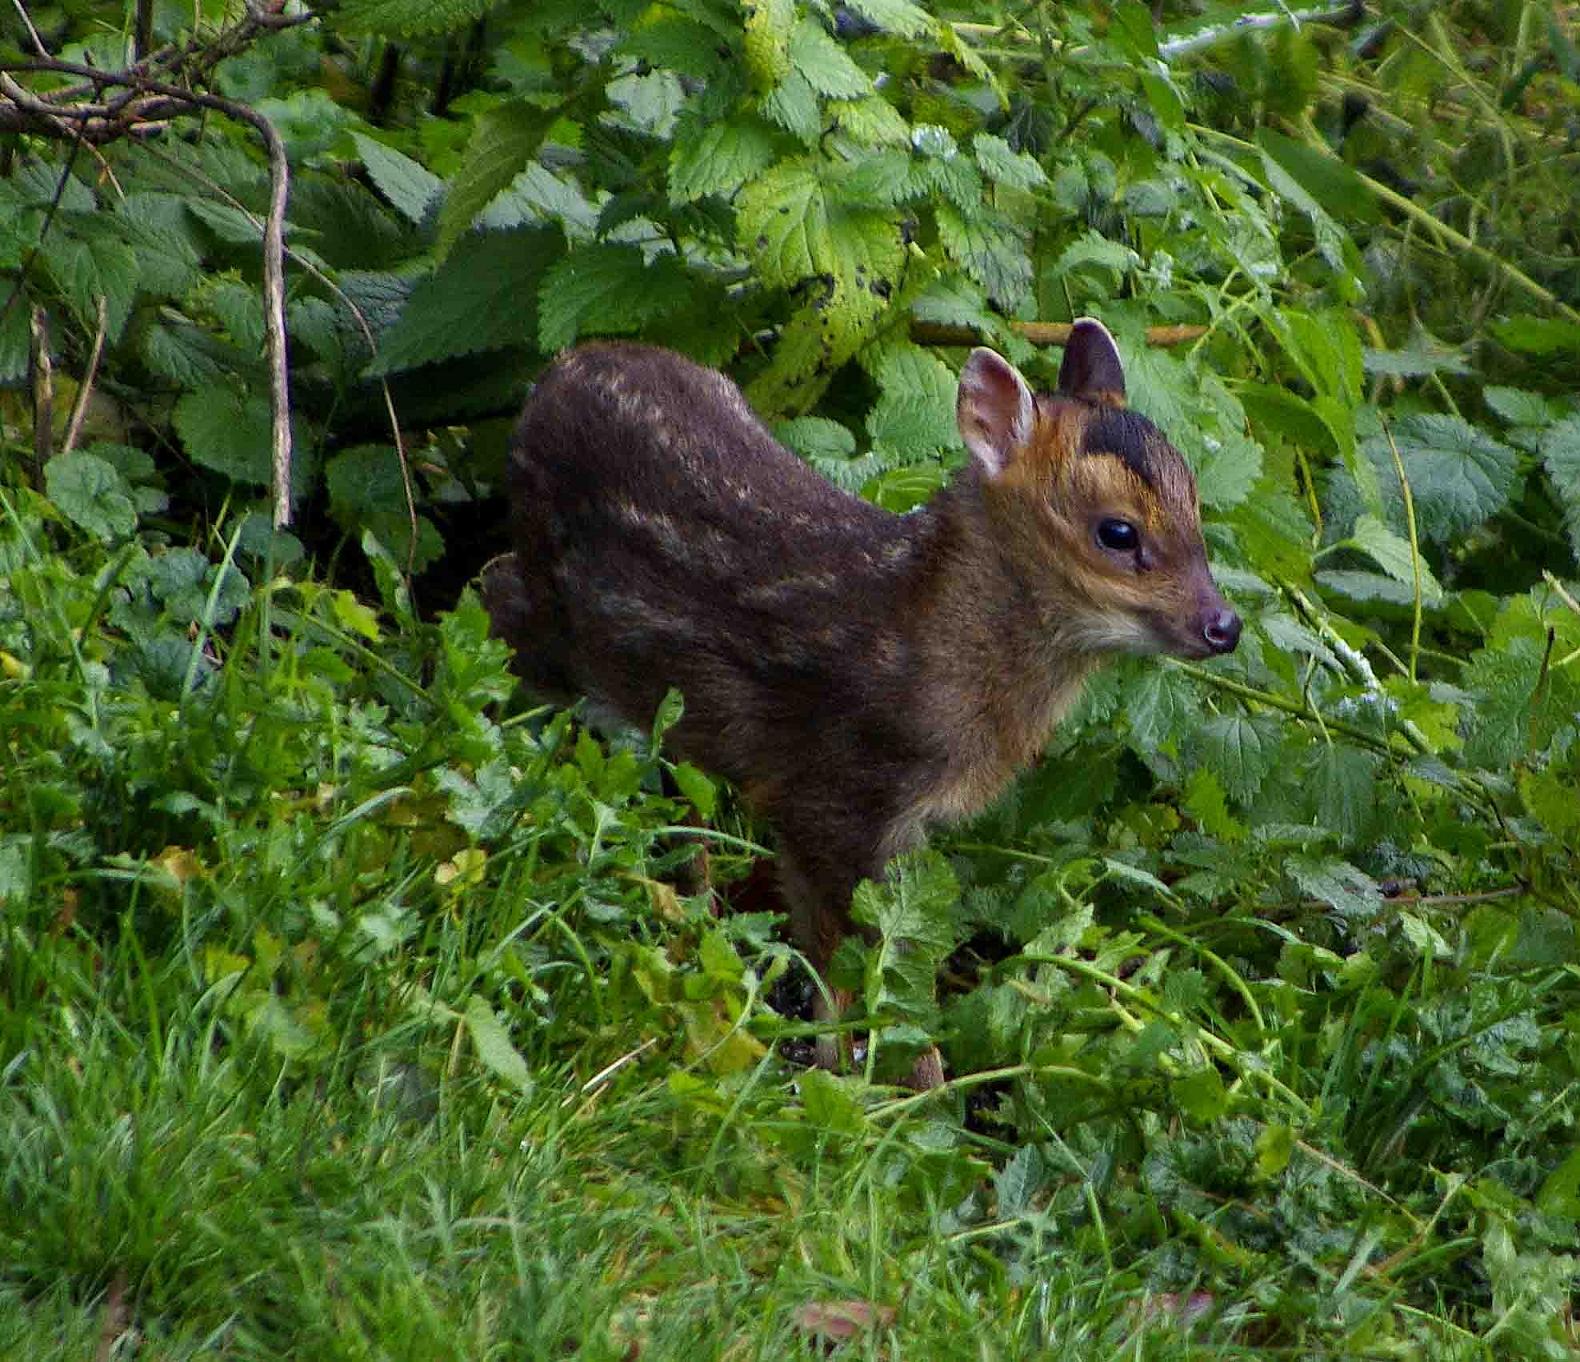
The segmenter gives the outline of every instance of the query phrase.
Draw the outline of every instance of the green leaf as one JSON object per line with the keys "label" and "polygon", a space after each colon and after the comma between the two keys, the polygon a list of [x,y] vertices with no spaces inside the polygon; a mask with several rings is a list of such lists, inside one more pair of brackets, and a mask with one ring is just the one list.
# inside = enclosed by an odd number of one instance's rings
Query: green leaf
{"label": "green leaf", "polygon": [[403,512],[406,508],[406,496],[397,451],[390,445],[362,445],[341,452],[329,459],[325,466],[325,482],[333,508],[356,517],[375,512]]}
{"label": "green leaf", "polygon": [[1575,414],[1550,427],[1541,437],[1540,448],[1542,460],[1562,507],[1574,556],[1580,560],[1580,414]]}
{"label": "green leaf", "polygon": [[930,34],[936,22],[925,10],[907,0],[850,0],[849,8],[881,29],[900,37],[917,38]]}
{"label": "green leaf", "polygon": [[817,95],[810,84],[799,72],[793,70],[772,90],[759,100],[757,107],[765,118],[794,135],[808,145],[815,143],[821,131],[822,122]]}
{"label": "green leaf", "polygon": [[883,392],[866,420],[871,440],[916,454],[954,447],[958,442],[956,415],[957,379],[953,371],[934,354],[920,346],[904,343],[886,347],[873,369]]}
{"label": "green leaf", "polygon": [[1198,730],[1197,745],[1202,759],[1218,776],[1230,797],[1243,804],[1252,799],[1279,758],[1281,745],[1276,730],[1266,721],[1240,714],[1217,715],[1205,721]]}
{"label": "green leaf", "polygon": [[645,323],[683,306],[693,295],[686,267],[672,254],[661,255],[648,263],[637,246],[607,243],[581,247],[562,257],[546,273],[539,291],[538,346],[549,355],[573,343],[581,334],[630,334],[640,330]]}
{"label": "green leaf", "polygon": [[175,428],[190,457],[196,462],[235,481],[261,486],[269,485],[272,478],[271,453],[272,416],[268,397],[262,392],[249,389],[234,380],[224,380],[187,393],[177,403],[173,416]]}
{"label": "green leaf", "polygon": [[536,342],[538,325],[536,301],[541,280],[554,259],[561,253],[563,237],[557,230],[523,229],[467,235],[438,269],[413,289],[396,322],[382,338],[378,355],[369,372],[388,374],[481,351]]}
{"label": "green leaf", "polygon": [[1197,698],[1189,682],[1174,671],[1161,667],[1150,667],[1127,689],[1124,710],[1133,742],[1142,753],[1150,754],[1166,748],[1173,749],[1183,735],[1193,728],[1200,711]]}
{"label": "green leaf", "polygon": [[774,156],[774,131],[756,119],[741,118],[722,122],[685,121],[678,125],[669,161],[668,184],[671,203],[688,203],[709,194],[733,194],[772,162]]}
{"label": "green leaf", "polygon": [[1369,513],[1363,513],[1357,520],[1349,537],[1339,542],[1367,555],[1389,576],[1411,588],[1413,597],[1415,568],[1419,567],[1422,601],[1429,606],[1442,600],[1442,589],[1427,564],[1412,553],[1410,544]]}
{"label": "green leaf", "polygon": [[1187,1116],[1200,1123],[1216,1122],[1227,1111],[1229,1099],[1227,1089],[1216,1067],[1205,1065],[1171,1080],[1170,1091],[1176,1103]]}
{"label": "green leaf", "polygon": [[1370,827],[1376,803],[1378,758],[1374,754],[1350,747],[1323,744],[1319,747],[1308,771],[1305,784],[1314,802],[1315,820],[1319,826],[1332,830],[1344,841],[1359,839]]}
{"label": "green leaf", "polygon": [[850,99],[866,95],[872,91],[871,80],[849,56],[841,45],[814,19],[805,18],[793,30],[789,45],[790,65],[817,93],[825,97]]}
{"label": "green leaf", "polygon": [[[1411,487],[1420,536],[1436,542],[1447,541],[1484,522],[1507,505],[1515,488],[1518,458],[1513,450],[1455,416],[1443,414],[1420,414],[1406,417],[1393,428],[1393,437]],[[1376,436],[1366,441],[1364,451],[1375,468],[1386,503],[1402,509],[1402,501],[1386,436]]]}
{"label": "green leaf", "polygon": [[119,471],[105,460],[89,453],[73,451],[50,460],[45,468],[45,489],[49,498],[68,519],[99,539],[107,542],[131,534],[136,527],[137,517],[131,489]]}
{"label": "green leaf", "polygon": [[443,190],[443,181],[423,166],[396,150],[360,132],[352,132],[352,136],[371,179],[378,190],[393,206],[414,224],[421,224],[434,200]]}
{"label": "green leaf", "polygon": [[1027,153],[1014,151],[1004,139],[989,133],[978,133],[971,144],[978,166],[988,179],[1011,187],[1030,191],[1047,183],[1046,175],[1037,160]]}
{"label": "green leaf", "polygon": [[796,18],[795,0],[743,0],[742,7],[745,17],[743,48],[747,70],[753,89],[761,92],[769,89],[784,79],[791,69],[790,44]]}
{"label": "green leaf", "polygon": [[1544,426],[1560,418],[1561,412],[1552,400],[1538,393],[1506,386],[1488,385],[1482,391],[1483,401],[1506,423],[1516,426]]}
{"label": "green leaf", "polygon": [[804,458],[811,460],[848,460],[856,452],[856,438],[847,427],[829,418],[807,416],[780,423],[774,427],[774,436]]}
{"label": "green leaf", "polygon": [[1337,858],[1297,855],[1289,858],[1284,868],[1302,892],[1327,904],[1342,914],[1372,915],[1382,904],[1381,893],[1370,877],[1348,862]]}
{"label": "green leaf", "polygon": [[1493,322],[1490,329],[1496,338],[1513,350],[1536,356],[1544,356],[1560,352],[1580,353],[1580,323],[1527,315],[1521,315]]}
{"label": "green leaf", "polygon": [[1372,189],[1350,165],[1334,156],[1264,127],[1256,136],[1263,151],[1325,211],[1340,220],[1373,223],[1381,221],[1380,206]]}
{"label": "green leaf", "polygon": [[475,994],[468,996],[463,1015],[468,1032],[480,1061],[493,1075],[510,1087],[525,1095],[530,1095],[534,1085],[526,1061],[511,1043],[508,1032],[485,999]]}
{"label": "green leaf", "polygon": [[397,33],[404,36],[455,31],[476,21],[490,8],[495,0],[345,0],[336,17],[338,25],[375,34]]}
{"label": "green leaf", "polygon": [[479,117],[441,212],[438,229],[438,254],[442,260],[490,202],[521,172],[536,155],[555,114],[517,99],[494,107]]}
{"label": "green leaf", "polygon": [[981,285],[1002,309],[1012,314],[1019,308],[1031,286],[1033,271],[1025,240],[1020,230],[1006,218],[983,207],[971,215],[962,214],[953,204],[938,204],[935,211],[940,241],[951,258],[962,267],[971,278]]}
{"label": "green leaf", "polygon": [[1033,1199],[1043,1186],[1045,1177],[1043,1160],[1036,1145],[1027,1143],[1019,1148],[995,1177],[994,1184],[1000,1218],[1006,1221],[1025,1214],[1033,1208]]}
{"label": "green leaf", "polygon": [[79,323],[91,335],[97,330],[99,299],[105,300],[107,336],[112,343],[119,337],[129,315],[140,277],[139,258],[132,247],[96,225],[81,237],[53,232],[44,237],[41,248],[44,263]]}

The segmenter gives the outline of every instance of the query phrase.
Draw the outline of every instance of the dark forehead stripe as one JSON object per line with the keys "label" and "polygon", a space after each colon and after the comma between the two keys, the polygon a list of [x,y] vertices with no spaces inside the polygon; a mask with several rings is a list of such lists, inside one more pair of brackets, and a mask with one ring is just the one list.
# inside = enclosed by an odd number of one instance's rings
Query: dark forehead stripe
{"label": "dark forehead stripe", "polygon": [[1158,464],[1159,447],[1165,443],[1159,431],[1149,420],[1135,412],[1125,409],[1101,407],[1086,428],[1081,451],[1083,455],[1107,454],[1118,457],[1144,482],[1156,490],[1161,479]]}

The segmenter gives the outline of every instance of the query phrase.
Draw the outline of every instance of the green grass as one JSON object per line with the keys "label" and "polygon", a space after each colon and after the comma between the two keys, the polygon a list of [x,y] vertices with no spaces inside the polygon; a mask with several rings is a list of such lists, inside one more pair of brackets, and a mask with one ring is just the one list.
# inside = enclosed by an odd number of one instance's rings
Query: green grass
{"label": "green grass", "polygon": [[[474,599],[435,625],[420,624],[377,554],[387,613],[378,621],[344,594],[243,561],[256,587],[191,558],[137,547],[114,557],[62,537],[29,494],[6,494],[0,598],[0,720],[7,772],[1,795],[0,1352],[13,1357],[819,1357],[818,1311],[857,1301],[881,1311],[847,1346],[857,1355],[934,1357],[1557,1356],[1572,1260],[1574,1042],[1580,984],[1553,953],[1558,920],[1498,899],[1467,906],[1456,952],[1407,956],[1379,939],[1342,957],[1320,947],[1321,916],[1292,927],[1241,913],[1155,913],[1089,865],[1002,843],[918,861],[873,901],[876,916],[963,912],[1047,892],[1052,864],[1067,913],[1010,954],[957,956],[947,1008],[929,1012],[893,971],[868,976],[896,1054],[920,1026],[944,1037],[957,1080],[936,1098],[795,1069],[775,1043],[806,1028],[770,1005],[790,958],[762,914],[716,916],[710,898],[673,889],[693,845],[650,741],[602,748],[563,715],[498,710],[510,687]],[[743,826],[719,814],[713,875],[724,885],[750,862]]]}

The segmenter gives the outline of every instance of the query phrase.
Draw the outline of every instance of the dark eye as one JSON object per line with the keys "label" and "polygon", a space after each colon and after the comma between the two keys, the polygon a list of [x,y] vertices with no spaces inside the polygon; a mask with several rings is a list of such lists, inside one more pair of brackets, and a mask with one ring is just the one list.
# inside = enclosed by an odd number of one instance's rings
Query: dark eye
{"label": "dark eye", "polygon": [[1134,552],[1139,545],[1139,535],[1134,525],[1127,521],[1115,518],[1102,520],[1097,529],[1096,536],[1098,542],[1102,547],[1117,552]]}

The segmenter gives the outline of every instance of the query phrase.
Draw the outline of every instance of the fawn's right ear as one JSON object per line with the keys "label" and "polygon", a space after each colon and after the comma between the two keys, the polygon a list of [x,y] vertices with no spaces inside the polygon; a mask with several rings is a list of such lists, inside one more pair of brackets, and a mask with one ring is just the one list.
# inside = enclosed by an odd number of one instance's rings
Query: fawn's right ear
{"label": "fawn's right ear", "polygon": [[1029,440],[1034,422],[1034,401],[1032,393],[1016,368],[991,349],[981,347],[973,349],[960,375],[957,401],[957,423],[962,439],[989,479],[999,476],[1014,459],[1017,450]]}
{"label": "fawn's right ear", "polygon": [[1059,377],[1058,391],[1064,395],[1115,407],[1125,406],[1126,387],[1122,364],[1113,336],[1101,322],[1091,318],[1080,318],[1074,323],[1067,341]]}

